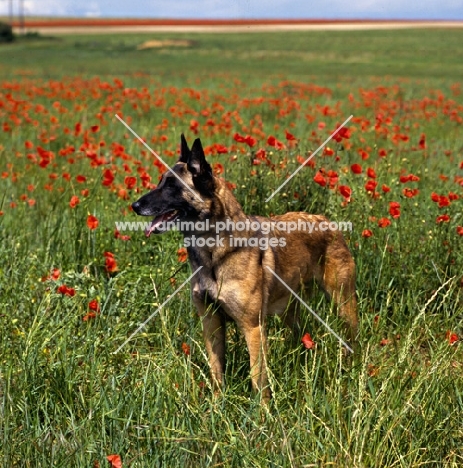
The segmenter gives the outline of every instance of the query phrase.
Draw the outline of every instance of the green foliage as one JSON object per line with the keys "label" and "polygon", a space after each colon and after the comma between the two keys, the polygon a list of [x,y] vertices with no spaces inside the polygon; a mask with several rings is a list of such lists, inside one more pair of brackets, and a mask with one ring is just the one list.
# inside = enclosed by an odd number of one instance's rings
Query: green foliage
{"label": "green foliage", "polygon": [[0,43],[8,42],[12,42],[14,40],[14,36],[13,31],[11,25],[1,22],[0,23]]}
{"label": "green foliage", "polygon": [[[121,454],[124,467],[181,466],[317,466],[364,467],[461,466],[463,459],[462,341],[450,342],[463,336],[462,263],[462,187],[461,108],[459,30],[237,35],[197,35],[192,49],[135,50],[146,35],[67,37],[60,41],[22,41],[0,48],[0,312],[0,465],[11,467],[74,467],[105,466],[107,454]],[[235,187],[234,192],[247,213],[266,215],[303,210],[354,224],[346,236],[357,265],[361,336],[354,356],[347,359],[337,341],[308,313],[304,325],[317,344],[314,350],[304,350],[275,317],[269,321],[269,374],[274,397],[267,409],[250,390],[248,355],[243,338],[231,323],[228,332],[226,387],[218,396],[211,389],[200,324],[186,286],[156,313],[157,309],[192,272],[176,255],[183,242],[177,232],[146,238],[141,231],[115,233],[115,221],[138,221],[128,205],[157,182],[160,171],[150,153],[113,117],[118,111],[170,165],[175,161],[180,132],[194,138],[194,119],[211,163]],[[331,149],[316,155],[314,167],[305,167],[268,203],[264,201],[325,139],[351,113],[350,137],[327,145]],[[317,292],[308,302],[336,331],[343,325]],[[253,148],[233,140],[234,133],[254,135],[258,142]],[[115,353],[141,324],[154,313],[146,327]],[[286,145],[278,150],[266,142],[271,134]],[[338,186],[350,186],[353,195],[347,204]],[[389,202],[400,202],[400,217],[392,218]],[[323,170],[326,186],[315,184],[314,175]],[[99,219],[97,229],[87,227],[89,214]],[[399,177],[412,173],[419,181],[401,182]],[[458,196],[447,204],[432,194],[448,198],[450,191]],[[372,192],[364,189],[368,179],[379,183]],[[285,129],[298,138],[294,144],[285,138]],[[353,174],[352,164],[361,164],[362,174]],[[419,190],[414,197],[405,196],[405,188]],[[381,229],[379,219],[388,218],[392,224]],[[418,147],[422,133],[426,135],[425,147]],[[258,149],[266,150],[266,158],[259,160]],[[444,213],[450,220],[435,222]],[[228,148],[222,154],[214,144]],[[73,195],[80,201],[71,207]]]}

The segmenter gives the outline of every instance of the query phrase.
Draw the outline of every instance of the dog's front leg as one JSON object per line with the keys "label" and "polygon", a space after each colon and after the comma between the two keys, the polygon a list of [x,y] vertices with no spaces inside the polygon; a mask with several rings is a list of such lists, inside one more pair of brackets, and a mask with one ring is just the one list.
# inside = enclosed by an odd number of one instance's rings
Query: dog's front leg
{"label": "dog's front leg", "polygon": [[212,381],[215,390],[218,390],[222,387],[225,368],[225,334],[226,330],[225,319],[222,313],[219,311],[212,309],[213,310],[208,310],[202,318],[203,334],[205,344],[209,359]]}
{"label": "dog's front leg", "polygon": [[268,385],[267,368],[267,340],[265,328],[262,324],[251,326],[247,324],[244,324],[240,326],[244,334],[248,349],[250,358],[251,377],[253,389],[261,392],[261,396],[264,401],[267,402],[271,399],[271,391]]}

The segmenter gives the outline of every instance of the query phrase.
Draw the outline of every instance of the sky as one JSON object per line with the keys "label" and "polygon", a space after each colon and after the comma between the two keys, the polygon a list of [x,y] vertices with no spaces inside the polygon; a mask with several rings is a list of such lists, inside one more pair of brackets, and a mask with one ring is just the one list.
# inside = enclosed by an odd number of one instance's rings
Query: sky
{"label": "sky", "polygon": [[[184,0],[64,0],[23,0],[25,14],[33,16],[119,17],[162,18],[208,18],[223,19],[229,18],[244,19],[261,18],[354,19],[394,19],[463,20],[463,0],[330,0]],[[13,6],[14,15],[18,14],[20,0],[0,0],[0,15],[8,15],[11,2]]]}

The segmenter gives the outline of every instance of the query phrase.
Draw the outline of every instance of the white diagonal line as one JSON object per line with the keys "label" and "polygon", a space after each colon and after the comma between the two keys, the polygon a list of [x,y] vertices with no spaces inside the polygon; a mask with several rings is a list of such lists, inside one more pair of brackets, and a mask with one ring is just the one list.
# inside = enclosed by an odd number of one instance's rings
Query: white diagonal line
{"label": "white diagonal line", "polygon": [[291,180],[305,165],[309,161],[342,129],[353,116],[354,115],[350,115],[342,124],[342,125],[335,130],[317,149],[317,150],[308,157],[292,175],[281,184],[265,201],[266,203]]}
{"label": "white diagonal line", "polygon": [[163,159],[150,147],[146,143],[123,119],[116,114],[115,113],[116,118],[140,141],[173,175],[197,198],[202,202],[204,202],[201,197],[186,184],[179,175],[177,175]]}
{"label": "white diagonal line", "polygon": [[166,304],[174,297],[177,292],[181,290],[184,286],[192,277],[196,275],[196,273],[202,269],[201,265],[197,270],[188,277],[182,284],[182,285],[177,288],[168,299],[161,304],[155,312],[154,312],[136,329],[122,345],[114,352],[111,354],[117,354],[135,335],[160,311],[165,304]]}
{"label": "white diagonal line", "polygon": [[332,334],[351,352],[354,353],[353,349],[325,322],[319,315],[315,313],[307,303],[291,288],[281,279],[279,275],[274,272],[270,267],[266,266],[266,267],[285,287],[305,306],[328,330]]}

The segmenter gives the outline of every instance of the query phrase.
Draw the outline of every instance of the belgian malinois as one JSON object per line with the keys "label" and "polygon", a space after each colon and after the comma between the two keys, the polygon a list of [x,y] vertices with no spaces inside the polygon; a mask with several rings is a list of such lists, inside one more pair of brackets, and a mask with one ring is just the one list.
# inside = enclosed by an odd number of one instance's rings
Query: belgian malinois
{"label": "belgian malinois", "polygon": [[[355,286],[355,264],[341,232],[334,230],[322,230],[322,225],[327,223],[326,217],[299,212],[292,212],[270,218],[246,215],[238,202],[223,180],[215,176],[205,157],[200,140],[196,139],[190,149],[182,134],[180,158],[170,171],[165,172],[158,186],[132,204],[133,209],[138,215],[154,217],[145,235],[163,232],[166,224],[176,222],[183,234],[192,270],[203,268],[191,279],[192,297],[202,321],[204,339],[209,358],[213,385],[219,389],[224,380],[226,320],[234,320],[245,337],[250,357],[251,376],[253,388],[261,393],[263,399],[267,400],[271,397],[266,370],[267,341],[265,326],[266,316],[279,314],[291,329],[298,330],[296,301],[290,301],[291,293],[275,274],[294,291],[300,291],[303,286],[316,282],[336,305],[340,316],[346,321],[350,340],[355,340],[358,330],[357,305]],[[280,226],[312,224],[312,231],[284,229]]]}

